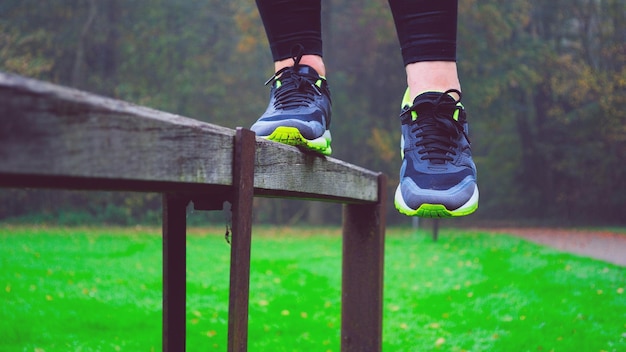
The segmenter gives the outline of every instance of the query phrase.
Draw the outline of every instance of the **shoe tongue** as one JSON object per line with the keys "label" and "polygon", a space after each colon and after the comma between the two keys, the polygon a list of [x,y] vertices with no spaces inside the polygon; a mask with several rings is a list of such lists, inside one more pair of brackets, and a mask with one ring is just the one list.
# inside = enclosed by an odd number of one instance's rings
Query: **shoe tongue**
{"label": "shoe tongue", "polygon": [[442,97],[443,93],[439,92],[427,92],[419,95],[414,99],[413,104],[416,108],[422,105],[431,105],[433,106],[438,103],[448,103],[455,104],[455,101],[450,95],[446,94]]}
{"label": "shoe tongue", "polygon": [[[414,99],[412,109],[414,113],[412,115],[415,120],[419,114],[429,114],[434,113],[436,107],[441,112],[448,110],[450,114],[454,114],[454,109],[456,106],[456,102],[454,98],[447,94],[446,93],[443,97],[441,92],[427,92],[419,95]],[[446,105],[446,108],[441,108]]]}
{"label": "shoe tongue", "polygon": [[310,66],[306,65],[303,65],[299,64],[298,66],[293,68],[293,72],[294,72],[300,75],[314,77],[316,80],[320,77],[316,70]]}

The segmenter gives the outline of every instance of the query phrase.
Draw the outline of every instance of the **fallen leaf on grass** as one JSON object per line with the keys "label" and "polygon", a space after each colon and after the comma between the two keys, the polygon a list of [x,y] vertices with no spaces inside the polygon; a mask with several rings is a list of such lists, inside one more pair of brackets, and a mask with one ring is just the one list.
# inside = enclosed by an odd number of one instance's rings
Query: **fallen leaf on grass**
{"label": "fallen leaf on grass", "polygon": [[443,338],[438,338],[435,343],[435,346],[438,347],[442,346],[444,344],[446,340]]}

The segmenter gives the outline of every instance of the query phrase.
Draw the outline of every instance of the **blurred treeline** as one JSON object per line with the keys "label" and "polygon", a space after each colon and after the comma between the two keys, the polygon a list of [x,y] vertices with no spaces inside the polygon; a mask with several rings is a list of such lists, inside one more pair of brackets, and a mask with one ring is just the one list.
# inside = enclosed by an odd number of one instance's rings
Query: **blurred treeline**
{"label": "blurred treeline", "polygon": [[[565,224],[626,224],[626,0],[459,0],[458,57],[465,104],[469,113],[472,145],[479,172],[481,199],[479,211],[464,222],[484,221],[541,222]],[[253,0],[104,0],[2,0],[0,7],[0,69],[117,98],[233,128],[251,125],[266,107],[269,89],[262,84],[273,72],[265,34]],[[398,113],[405,77],[394,27],[386,0],[323,0],[323,15],[325,57],[333,98],[333,156],[375,170],[384,171],[389,177],[389,198],[393,197],[400,162]],[[17,190],[0,190],[0,219],[15,218],[81,223],[91,221],[124,224],[159,221],[160,197],[156,194]],[[339,222],[341,215],[339,205],[262,199],[255,199],[256,217],[259,222]],[[390,200],[388,222],[395,223],[408,220],[394,213]]]}

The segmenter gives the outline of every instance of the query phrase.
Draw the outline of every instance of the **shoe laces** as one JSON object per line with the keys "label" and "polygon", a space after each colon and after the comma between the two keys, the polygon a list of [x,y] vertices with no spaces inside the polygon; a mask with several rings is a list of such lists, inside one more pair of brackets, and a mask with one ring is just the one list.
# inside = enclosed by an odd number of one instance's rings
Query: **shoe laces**
{"label": "shoe laces", "polygon": [[[414,102],[413,106],[405,108],[400,115],[402,123],[411,126],[410,133],[414,134],[417,140],[415,143],[422,160],[428,160],[434,164],[445,164],[446,162],[454,160],[453,156],[457,154],[459,146],[458,141],[461,134],[470,142],[464,127],[466,116],[462,106],[457,105],[461,99],[461,92],[455,89],[451,89],[441,94],[435,101],[425,99]],[[459,96],[458,100],[453,99],[448,93],[456,92]],[[457,119],[453,118],[458,109],[458,115]]]}
{"label": "shoe laces", "polygon": [[278,109],[294,109],[307,106],[314,101],[316,95],[322,96],[322,92],[316,83],[321,79],[311,74],[306,74],[302,72],[301,68],[305,67],[312,71],[314,70],[306,65],[300,65],[300,61],[303,55],[304,49],[301,45],[296,45],[292,51],[292,59],[295,61],[293,66],[283,68],[277,72],[265,82],[265,85],[272,84],[278,80],[280,84],[275,93],[275,99],[274,106]]}

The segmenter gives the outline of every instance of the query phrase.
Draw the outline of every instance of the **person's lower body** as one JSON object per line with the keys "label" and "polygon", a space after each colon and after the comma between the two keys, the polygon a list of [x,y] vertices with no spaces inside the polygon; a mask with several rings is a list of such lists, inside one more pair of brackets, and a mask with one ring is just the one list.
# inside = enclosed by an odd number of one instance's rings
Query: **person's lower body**
{"label": "person's lower body", "polygon": [[394,198],[395,207],[404,215],[427,217],[451,217],[471,214],[477,209],[479,195],[476,181],[477,173],[472,157],[468,135],[468,127],[465,110],[461,102],[461,88],[458,76],[456,62],[457,0],[422,1],[406,0],[390,0],[389,4],[393,15],[407,75],[407,90],[401,104],[401,153],[403,160],[400,172],[400,179]]}
{"label": "person's lower body", "polygon": [[271,85],[269,104],[265,112],[251,128],[257,135],[267,139],[304,148],[329,156],[332,152],[330,131],[331,115],[331,102],[330,91],[326,80],[322,56],[321,19],[321,0],[275,1],[257,0],[257,6],[261,15],[269,42],[274,62],[275,74],[267,83]]}
{"label": "person's lower body", "polygon": [[[401,115],[401,153],[403,161],[400,173],[400,181],[393,201],[401,213],[411,216],[434,217],[447,217],[467,215],[475,211],[478,205],[478,189],[476,185],[476,168],[472,160],[465,112],[461,102],[461,90],[456,63],[457,0],[389,0],[400,44],[407,75],[407,90],[402,102]],[[270,103],[266,111],[251,128],[260,136],[275,141],[307,148],[327,155],[331,153],[330,142],[331,100],[324,66],[321,33],[321,0],[256,0],[270,45],[276,73],[271,79]]]}

